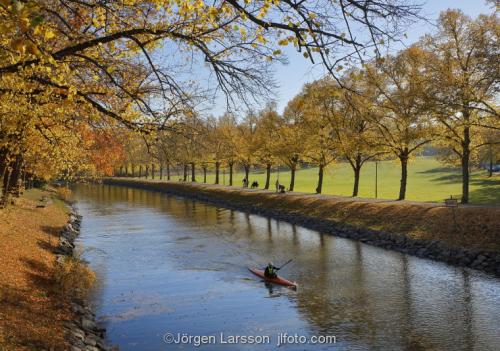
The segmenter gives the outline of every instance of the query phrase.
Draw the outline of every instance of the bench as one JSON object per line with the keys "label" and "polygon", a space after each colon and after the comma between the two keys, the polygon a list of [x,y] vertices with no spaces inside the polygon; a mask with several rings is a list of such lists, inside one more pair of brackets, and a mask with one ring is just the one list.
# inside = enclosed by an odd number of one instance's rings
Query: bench
{"label": "bench", "polygon": [[458,207],[458,200],[453,198],[451,195],[450,198],[444,200],[446,208],[447,207]]}

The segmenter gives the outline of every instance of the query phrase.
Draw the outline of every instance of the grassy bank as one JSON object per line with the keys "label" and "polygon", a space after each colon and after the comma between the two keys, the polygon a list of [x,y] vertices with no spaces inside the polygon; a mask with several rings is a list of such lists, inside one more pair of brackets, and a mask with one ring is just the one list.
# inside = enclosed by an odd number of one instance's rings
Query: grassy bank
{"label": "grassy bank", "polygon": [[[410,161],[409,168],[407,195],[407,200],[427,202],[441,202],[452,195],[459,199],[461,195],[461,169],[445,167],[434,158],[428,157],[419,157]],[[500,176],[488,178],[485,170],[472,172],[470,187],[470,202],[477,204],[500,204]],[[325,174],[323,190],[324,194],[347,196],[352,195],[353,175],[351,167],[346,163],[337,163],[328,167]],[[397,161],[380,161],[378,165],[378,197],[385,199],[394,199],[398,197],[400,176],[400,167]],[[362,169],[359,191],[359,197],[373,198],[375,194],[375,162],[368,162]],[[309,193],[313,192],[317,184],[317,168],[297,170],[295,191]],[[253,171],[250,175],[250,182],[257,180],[261,188],[265,185],[265,171]],[[290,180],[290,171],[280,171],[279,176],[280,182],[288,187]],[[234,175],[234,185],[241,186],[244,175],[241,171]],[[226,170],[226,175],[221,174],[221,183],[229,184],[229,177]],[[279,173],[273,171],[271,179],[271,186],[273,188]],[[207,177],[207,182],[213,184],[216,176],[210,172]],[[177,180],[183,175],[178,172],[172,172],[172,180]],[[203,178],[201,170],[197,170],[197,180],[202,182]]]}
{"label": "grassy bank", "polygon": [[[35,350],[50,349],[61,350],[66,349],[65,345],[63,323],[72,318],[68,297],[63,294],[59,283],[55,277],[56,271],[54,249],[58,244],[59,232],[68,220],[68,210],[66,205],[52,192],[33,189],[26,192],[14,205],[0,210],[0,350]],[[40,201],[44,197],[47,201]]]}
{"label": "grassy bank", "polygon": [[208,198],[216,202],[237,204],[240,208],[256,206],[260,208],[280,211],[284,213],[307,216],[313,219],[345,223],[360,228],[365,228],[402,235],[412,239],[437,240],[442,242],[451,247],[500,252],[500,207],[467,207],[449,208],[436,204],[419,204],[407,202],[385,201],[378,202],[331,196],[293,193],[281,194],[259,190],[244,189],[233,187],[207,185],[192,183],[142,181],[122,178],[112,178],[111,183],[162,191],[172,191],[194,197]]}

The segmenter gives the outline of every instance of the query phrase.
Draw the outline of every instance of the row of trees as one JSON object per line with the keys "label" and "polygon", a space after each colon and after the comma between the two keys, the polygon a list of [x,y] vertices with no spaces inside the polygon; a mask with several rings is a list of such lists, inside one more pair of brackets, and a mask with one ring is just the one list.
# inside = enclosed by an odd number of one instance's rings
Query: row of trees
{"label": "row of trees", "polygon": [[[460,166],[462,171],[462,203],[468,203],[471,160],[485,150],[497,150],[500,143],[500,120],[498,112],[499,62],[500,57],[499,34],[500,25],[496,15],[483,15],[473,20],[459,11],[450,10],[441,14],[436,34],[424,36],[419,42],[395,55],[390,55],[373,60],[359,68],[346,70],[337,80],[329,76],[304,86],[300,94],[290,101],[282,115],[278,114],[274,106],[270,105],[258,112],[249,111],[241,120],[230,112],[219,118],[202,119],[193,115],[183,121],[184,133],[162,133],[150,144],[149,155],[162,166],[181,165],[184,169],[184,181],[190,168],[191,180],[195,180],[195,168],[199,166],[206,173],[209,168],[214,170],[217,184],[222,163],[229,168],[230,186],[235,163],[243,168],[247,178],[251,167],[257,165],[265,168],[267,176],[264,188],[269,189],[270,175],[272,165],[287,165],[292,173],[289,188],[293,192],[295,181],[295,171],[302,162],[317,166],[319,171],[316,192],[322,191],[324,169],[333,162],[346,161],[352,166],[354,181],[352,196],[357,196],[362,166],[369,160],[384,158],[398,159],[402,170],[398,200],[405,199],[409,161],[429,144],[441,151],[442,158]],[[127,164],[152,162],[144,159],[146,152],[127,153]]]}
{"label": "row of trees", "polygon": [[208,2],[201,0],[160,1],[156,0],[101,1],[95,0],[1,0],[0,5],[0,173],[3,203],[23,178],[69,176],[82,172],[98,174],[108,173],[123,156],[124,140],[138,138],[128,136],[130,131],[151,139],[159,131],[168,131],[174,134],[188,132],[190,127],[180,125],[215,93],[222,91],[229,102],[252,102],[268,97],[274,86],[271,71],[272,63],[287,60],[280,49],[284,46],[292,46],[313,62],[320,62],[333,73],[337,63],[351,58],[351,52],[377,45],[398,34],[398,23],[415,19],[420,7],[403,0],[383,0],[375,2],[360,0],[323,0],[319,1],[271,0],[217,0]]}

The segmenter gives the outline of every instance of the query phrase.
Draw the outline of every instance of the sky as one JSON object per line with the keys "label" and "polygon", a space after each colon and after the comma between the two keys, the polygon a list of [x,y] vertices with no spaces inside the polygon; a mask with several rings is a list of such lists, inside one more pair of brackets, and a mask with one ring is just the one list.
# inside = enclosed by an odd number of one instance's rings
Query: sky
{"label": "sky", "polygon": [[[289,63],[286,65],[277,64],[275,68],[275,79],[279,86],[276,100],[278,108],[278,112],[282,112],[284,108],[291,99],[300,92],[304,84],[320,78],[323,74],[323,69],[318,67],[314,68],[309,60],[306,60],[301,54],[297,53],[291,47],[284,50],[288,57]],[[433,24],[437,19],[440,12],[450,8],[459,9],[469,16],[474,17],[482,13],[491,13],[492,9],[488,6],[484,0],[428,0],[423,4],[421,15],[428,19],[431,23],[423,21],[415,23],[407,30],[407,38],[403,40],[403,43],[393,49],[398,50],[416,41],[423,35],[433,31]],[[223,101],[219,100],[214,107],[212,111],[213,115],[221,115],[225,110],[225,105]]]}

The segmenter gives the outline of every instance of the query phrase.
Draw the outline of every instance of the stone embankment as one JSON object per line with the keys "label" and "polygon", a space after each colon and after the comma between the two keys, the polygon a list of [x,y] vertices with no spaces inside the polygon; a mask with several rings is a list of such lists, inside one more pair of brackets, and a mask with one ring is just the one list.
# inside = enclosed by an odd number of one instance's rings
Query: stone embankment
{"label": "stone embankment", "polygon": [[[103,183],[164,192],[203,201],[227,208],[262,215],[340,237],[356,240],[368,244],[420,257],[445,262],[452,265],[467,267],[486,272],[500,277],[500,252],[487,250],[463,243],[454,239],[453,224],[440,217],[456,209],[434,208],[439,212],[430,219],[436,223],[425,228],[429,219],[421,216],[415,222],[414,227],[424,227],[422,238],[415,237],[412,233],[394,232],[382,229],[374,229],[337,220],[331,218],[329,212],[338,212],[338,208],[347,208],[348,203],[340,204],[333,202],[327,204],[328,199],[319,199],[311,205],[311,195],[297,195],[277,194],[270,192],[256,191],[189,183],[142,181],[123,178],[106,178]],[[498,215],[499,209],[492,209],[493,213],[487,213],[485,209],[461,208],[460,216],[463,221],[460,235],[479,239],[479,235],[488,236],[482,242],[498,241],[500,236]],[[379,221],[386,222],[395,221],[393,206],[399,206],[409,213],[418,205],[396,205],[388,207],[374,203],[371,207],[380,206],[376,211]],[[444,225],[452,228],[451,233],[438,233]],[[352,218],[355,216],[362,217],[364,213],[354,212],[344,216]],[[310,210],[311,206],[325,207],[322,211]],[[473,232],[475,227],[484,229],[482,233]],[[435,207],[424,208],[423,212],[427,212]],[[415,218],[408,218],[409,222]],[[464,242],[470,238],[463,238]],[[384,228],[383,224],[377,226]]]}
{"label": "stone embankment", "polygon": [[[71,307],[75,317],[73,321],[66,322],[65,327],[67,330],[67,339],[72,351],[100,351],[119,350],[106,344],[105,337],[106,330],[97,323],[95,315],[87,301],[84,299],[75,297],[72,298]],[[74,253],[74,242],[80,231],[81,217],[72,208],[68,222],[60,234],[59,244],[56,250],[57,261],[61,265],[67,257],[73,257]]]}

